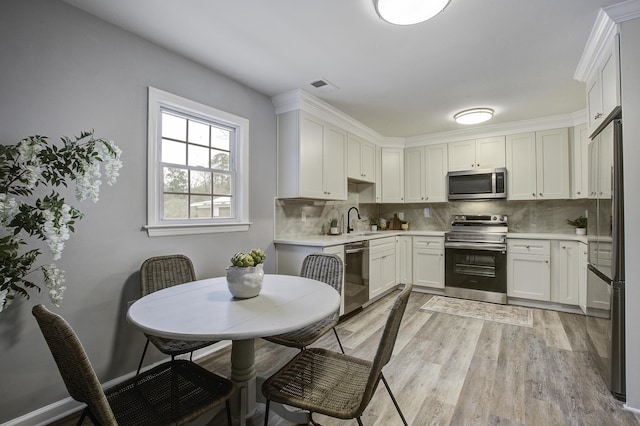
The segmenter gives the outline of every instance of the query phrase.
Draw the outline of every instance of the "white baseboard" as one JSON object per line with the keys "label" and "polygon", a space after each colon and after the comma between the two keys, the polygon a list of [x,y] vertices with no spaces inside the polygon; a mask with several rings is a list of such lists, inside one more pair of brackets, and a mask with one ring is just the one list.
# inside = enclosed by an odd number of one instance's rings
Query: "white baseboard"
{"label": "white baseboard", "polygon": [[[74,400],[70,396],[64,399],[53,403],[11,420],[0,425],[1,426],[44,426],[73,414],[78,413],[84,409],[85,405]],[[196,360],[220,350],[230,345],[231,341],[222,341],[194,352],[193,359]],[[103,388],[108,388],[117,384],[134,376],[137,373],[131,372],[102,384]],[[146,367],[142,370],[146,370],[156,366],[167,360],[167,358]]]}

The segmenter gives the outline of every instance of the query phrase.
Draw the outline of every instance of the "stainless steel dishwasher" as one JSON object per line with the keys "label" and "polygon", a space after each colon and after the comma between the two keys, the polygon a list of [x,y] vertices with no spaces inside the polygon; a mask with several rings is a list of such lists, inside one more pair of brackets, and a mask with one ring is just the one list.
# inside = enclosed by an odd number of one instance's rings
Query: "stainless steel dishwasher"
{"label": "stainless steel dishwasher", "polygon": [[363,306],[369,299],[369,245],[368,241],[359,241],[345,244],[345,267],[344,300],[344,314],[347,314]]}

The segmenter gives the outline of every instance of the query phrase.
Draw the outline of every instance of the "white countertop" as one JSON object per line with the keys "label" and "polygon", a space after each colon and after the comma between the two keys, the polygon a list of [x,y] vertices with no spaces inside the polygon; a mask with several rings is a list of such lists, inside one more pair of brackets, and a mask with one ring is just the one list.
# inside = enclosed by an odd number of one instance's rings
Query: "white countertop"
{"label": "white countertop", "polygon": [[[361,241],[400,235],[409,236],[438,236],[443,237],[447,231],[427,231],[411,230],[405,231],[386,230],[382,231],[357,232],[348,234],[334,235],[322,235],[278,238],[274,239],[274,244],[279,244],[309,246],[325,247],[344,244],[355,241]],[[506,238],[513,239],[538,239],[553,240],[576,241],[588,243],[590,237],[586,235],[577,235],[573,233],[508,233]]]}

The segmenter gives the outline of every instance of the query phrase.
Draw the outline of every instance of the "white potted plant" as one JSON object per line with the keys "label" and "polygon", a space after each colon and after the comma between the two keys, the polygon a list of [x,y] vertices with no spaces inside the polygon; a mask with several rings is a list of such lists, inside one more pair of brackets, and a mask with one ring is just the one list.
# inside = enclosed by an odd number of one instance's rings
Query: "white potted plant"
{"label": "white potted plant", "polygon": [[571,220],[572,219],[567,219],[567,223],[570,225],[575,227],[576,234],[579,235],[586,235],[587,219],[586,217],[580,216],[578,218]]}
{"label": "white potted plant", "polygon": [[338,225],[338,221],[336,218],[332,218],[330,222],[330,234],[334,235],[338,235],[339,234]]}
{"label": "white potted plant", "polygon": [[371,231],[377,231],[379,222],[380,221],[376,218],[371,218],[369,223]]}
{"label": "white potted plant", "polygon": [[264,276],[263,264],[266,256],[263,250],[259,249],[254,249],[247,253],[239,252],[234,254],[231,259],[232,265],[226,268],[226,276],[228,288],[232,295],[236,298],[244,299],[255,297],[260,293]]}

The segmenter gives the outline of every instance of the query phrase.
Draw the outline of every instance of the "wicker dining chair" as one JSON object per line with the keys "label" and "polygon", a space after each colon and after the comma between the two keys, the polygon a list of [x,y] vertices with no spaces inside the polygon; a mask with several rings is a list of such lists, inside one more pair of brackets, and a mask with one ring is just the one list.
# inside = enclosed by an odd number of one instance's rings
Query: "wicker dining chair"
{"label": "wicker dining chair", "polygon": [[382,380],[404,425],[408,424],[382,372],[382,368],[389,362],[412,287],[408,283],[396,298],[390,311],[373,361],[367,360],[320,348],[309,348],[298,353],[295,357],[263,383],[262,392],[266,399],[265,426],[268,424],[270,402],[273,401],[309,411],[311,415],[317,413],[341,419],[357,419],[359,425],[363,425],[360,417],[369,403],[381,379]]}
{"label": "wicker dining chair", "polygon": [[[327,317],[303,328],[279,335],[264,337],[268,341],[282,345],[297,348],[302,350],[316,341],[331,329],[332,329],[343,354],[344,350],[335,327],[339,320],[339,315],[340,307],[333,313]],[[313,253],[306,256],[302,265],[300,276],[324,282],[333,287],[341,295],[343,279],[343,261],[339,256],[331,254],[319,253]]]}
{"label": "wicker dining chair", "polygon": [[[153,257],[145,260],[141,266],[140,271],[141,296],[145,296],[156,291],[173,286],[196,280],[195,272],[192,261],[185,255],[178,254],[174,255],[169,255]],[[144,333],[147,338],[137,371],[139,374],[150,342],[159,350],[163,353],[170,356],[175,360],[175,356],[190,353],[191,357],[194,351],[218,342],[216,341],[188,341],[165,338]]]}
{"label": "wicker dining chair", "polygon": [[87,405],[78,423],[79,426],[87,415],[95,425],[165,425],[184,424],[194,420],[204,413],[224,402],[226,406],[228,424],[231,425],[231,420],[229,399],[234,390],[234,384],[229,380],[215,374],[188,360],[178,360],[168,361],[107,389],[102,388],[84,349],[76,334],[64,318],[50,311],[42,305],[35,305],[32,310],[55,361],[67,389],[72,398]]}

